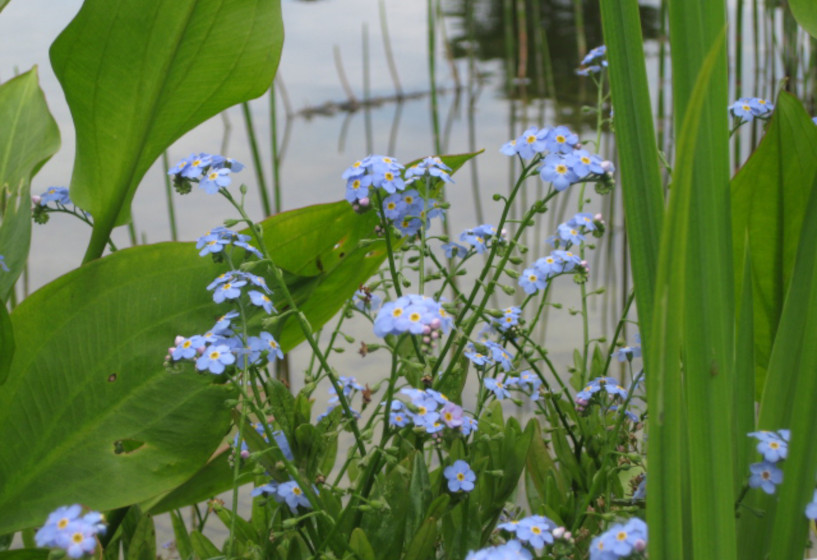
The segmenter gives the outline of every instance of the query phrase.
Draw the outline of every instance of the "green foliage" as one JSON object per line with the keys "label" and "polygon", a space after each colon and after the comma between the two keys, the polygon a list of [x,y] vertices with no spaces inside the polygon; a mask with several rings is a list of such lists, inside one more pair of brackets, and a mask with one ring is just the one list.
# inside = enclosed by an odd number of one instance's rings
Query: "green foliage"
{"label": "green foliage", "polygon": [[[124,250],[77,270],[52,283],[25,300],[12,316],[19,351],[0,402],[5,402],[0,429],[7,443],[0,452],[0,470],[16,485],[8,485],[0,495],[0,503],[6,505],[7,517],[0,515],[0,527],[7,529],[33,525],[55,506],[68,501],[77,489],[61,488],[59,472],[69,468],[80,489],[89,488],[86,504],[104,509],[141,501],[170,490],[197,472],[228,429],[229,417],[222,405],[229,395],[226,387],[211,386],[207,376],[168,375],[160,361],[175,334],[203,332],[220,312],[204,287],[223,269],[198,256],[191,243],[167,243]],[[315,326],[329,319],[383,259],[369,250],[351,249],[347,259],[308,244],[317,238],[301,239],[304,231],[315,231],[327,216],[335,216],[336,228],[320,238],[320,244],[345,246],[333,233],[348,237],[356,217],[345,202],[276,215],[262,225],[277,233],[278,250],[289,264],[297,265],[294,254],[327,255],[324,272],[308,279],[292,276],[292,289],[299,298],[311,300],[301,309]],[[286,351],[302,336],[296,322],[285,324],[281,337]],[[25,497],[27,516],[18,515],[11,506],[24,496],[29,484],[37,485],[36,499]],[[132,453],[114,453],[114,441],[145,443]],[[105,464],[121,483],[97,484],[98,477],[106,473]],[[31,432],[22,433],[12,428],[28,415]],[[49,410],[30,412],[37,402],[49,402]],[[215,484],[213,469],[202,475]],[[45,477],[53,482],[43,486],[37,478]],[[178,493],[168,506],[179,506]],[[75,448],[60,444],[71,440]],[[72,419],[58,425],[60,417]],[[160,428],[165,421],[172,429]],[[30,445],[36,433],[37,445]],[[290,441],[298,441],[290,431]]]}
{"label": "green foliage", "polygon": [[4,255],[6,264],[11,272],[0,274],[0,302],[6,301],[27,260],[31,233],[30,183],[33,176],[57,150],[60,144],[59,130],[49,111],[38,82],[37,67],[12,79],[0,86],[0,121],[3,125],[0,129],[0,214],[0,255]]}
{"label": "green foliage", "polygon": [[[204,375],[171,375],[162,367],[161,358],[176,332],[200,329],[201,320],[208,324],[214,313],[200,280],[210,276],[209,265],[195,260],[189,245],[166,244],[123,251],[63,276],[26,299],[12,314],[17,348],[9,377],[0,394],[0,431],[4,444],[0,452],[0,471],[6,483],[0,491],[0,532],[36,525],[57,505],[73,502],[79,494],[89,506],[106,510],[142,500],[180,484],[201,466],[224,435],[230,418],[225,402],[233,393],[228,387],[215,385]],[[118,453],[117,442],[136,442],[137,450]],[[181,269],[193,274],[190,284],[178,274]]]}
{"label": "green foliage", "polygon": [[664,201],[658,159],[658,152],[652,115],[650,94],[648,86],[638,4],[637,0],[600,0],[605,43],[608,50],[611,93],[616,113],[615,121],[617,145],[619,156],[623,200],[626,215],[639,218],[626,221],[636,291],[642,339],[646,342],[650,338],[660,237],[662,226]]}
{"label": "green foliage", "polygon": [[14,352],[15,344],[12,324],[7,310],[4,304],[0,304],[0,384],[5,381],[9,373]]}
{"label": "green foliage", "polygon": [[788,5],[798,24],[810,34],[813,38],[817,38],[817,5],[810,0],[789,0]]}
{"label": "green foliage", "polygon": [[[762,520],[745,513],[740,520],[740,534],[741,552],[755,554],[773,550],[783,558],[797,556],[807,538],[807,527],[804,522],[803,511],[813,495],[814,481],[814,466],[817,462],[817,448],[810,442],[817,425],[817,408],[812,397],[817,389],[814,372],[817,365],[817,351],[811,339],[817,316],[817,261],[814,250],[817,239],[817,228],[812,220],[805,220],[802,230],[791,281],[786,295],[778,329],[773,345],[759,414],[758,425],[760,429],[774,430],[783,427],[790,428],[792,433],[789,451],[785,466],[785,479],[778,498],[764,495],[752,496],[747,502],[748,508],[761,508],[766,512]],[[813,188],[806,210],[807,215],[817,210],[817,188]]]}
{"label": "green foliage", "polygon": [[772,345],[795,264],[802,225],[806,216],[809,198],[817,171],[817,129],[799,101],[786,92],[778,97],[775,113],[757,149],[732,180],[732,212],[733,252],[735,265],[737,293],[742,289],[743,254],[751,255],[754,326],[754,349],[757,362],[757,396],[763,388]]}
{"label": "green foliage", "polygon": [[77,129],[77,151],[70,189],[74,201],[94,216],[94,230],[85,260],[100,257],[113,227],[129,221],[131,200],[144,174],[162,152],[186,132],[230,106],[265,93],[275,74],[284,39],[279,0],[237,0],[225,3],[218,0],[160,0],[147,7],[137,0],[122,1],[113,6],[104,0],[87,0],[73,21],[54,42],[50,52],[53,69],[61,83]]}

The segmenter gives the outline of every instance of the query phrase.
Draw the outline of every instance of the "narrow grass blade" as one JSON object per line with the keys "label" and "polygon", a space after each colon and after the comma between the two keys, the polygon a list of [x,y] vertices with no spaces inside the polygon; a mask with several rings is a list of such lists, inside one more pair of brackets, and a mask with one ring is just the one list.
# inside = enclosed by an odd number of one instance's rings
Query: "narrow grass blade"
{"label": "narrow grass blade", "polygon": [[649,341],[653,312],[653,300],[658,264],[658,255],[664,207],[664,201],[646,70],[637,0],[600,0],[605,42],[608,52],[610,78],[615,116],[615,128],[627,229],[642,340]]}
{"label": "narrow grass blade", "polygon": [[754,318],[753,309],[754,295],[751,279],[752,263],[748,243],[743,268],[743,292],[738,295],[739,313],[736,324],[735,370],[734,397],[734,426],[733,451],[735,455],[734,470],[734,491],[738,493],[748,471],[753,444],[749,437],[742,437],[754,429],[755,415],[755,390]]}
{"label": "narrow grass blade", "polygon": [[[654,370],[648,381],[650,412],[649,485],[648,522],[650,526],[650,555],[660,558],[732,559],[736,558],[733,507],[733,491],[731,390],[733,305],[730,230],[721,217],[728,214],[728,151],[725,114],[721,119],[722,135],[712,115],[720,92],[719,82],[725,80],[725,25],[719,35],[709,39],[707,56],[697,61],[699,71],[688,96],[675,102],[684,105],[684,116],[679,137],[672,194],[662,237],[653,327],[657,336],[648,345],[648,362]],[[679,357],[683,357],[683,374]]]}

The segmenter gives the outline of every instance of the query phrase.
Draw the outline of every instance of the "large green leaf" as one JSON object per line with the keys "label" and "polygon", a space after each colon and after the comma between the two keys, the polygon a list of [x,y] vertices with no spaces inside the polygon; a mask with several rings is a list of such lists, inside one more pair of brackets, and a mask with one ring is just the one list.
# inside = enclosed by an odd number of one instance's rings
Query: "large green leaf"
{"label": "large green leaf", "polygon": [[207,459],[229,426],[229,413],[224,402],[233,394],[226,386],[214,385],[207,375],[170,375],[162,366],[163,357],[177,332],[193,331],[200,321],[211,321],[213,311],[192,272],[205,273],[202,264],[188,257],[190,247],[182,244],[163,244],[119,252],[67,274],[28,297],[12,314],[17,348],[8,380],[0,392],[0,480],[0,534],[37,524],[56,506],[79,501],[95,509],[106,510],[136,502],[180,484]]}
{"label": "large green leaf", "polygon": [[788,0],[788,4],[798,24],[806,30],[812,37],[817,38],[817,4],[811,0]]}
{"label": "large green leaf", "polygon": [[162,359],[176,332],[194,329],[198,321],[212,319],[212,309],[192,281],[191,267],[203,273],[201,264],[187,257],[189,246],[165,244],[123,251],[63,276],[26,299],[12,314],[17,348],[8,380],[0,393],[0,478],[5,482],[0,490],[0,534],[36,524],[55,506],[80,501],[93,508],[105,510],[133,503],[174,487],[190,476],[209,456],[229,426],[229,413],[224,403],[232,394],[226,386],[214,385],[207,376],[169,374],[162,366]]}
{"label": "large green leaf", "polygon": [[[57,505],[79,501],[97,509],[108,509],[147,499],[172,489],[191,477],[204,463],[224,435],[230,420],[223,402],[233,394],[223,386],[211,384],[211,375],[171,375],[162,367],[162,359],[175,335],[204,332],[225,309],[213,303],[205,287],[224,267],[198,255],[193,243],[166,243],[123,250],[89,264],[49,284],[24,301],[12,314],[18,351],[12,363],[10,377],[0,393],[0,478],[0,533],[36,524]],[[329,319],[384,260],[380,242],[358,247],[361,236],[372,229],[372,216],[357,216],[345,201],[279,214],[262,223],[274,259],[316,276],[290,276],[290,287],[308,319],[316,328]],[[286,323],[280,339],[287,350],[303,337],[296,322]],[[321,260],[320,268],[306,270],[306,265]],[[322,235],[304,238],[317,230]]]}
{"label": "large green leaf", "polygon": [[50,53],[54,70],[62,85],[77,129],[77,151],[71,185],[73,201],[94,215],[95,227],[85,260],[100,256],[112,228],[128,221],[130,204],[141,178],[159,155],[175,140],[200,123],[232,105],[259,96],[267,90],[275,74],[283,42],[280,0],[159,0],[147,3],[137,0],[124,0],[113,3],[103,0],[86,0],[80,12],[53,44]]}
{"label": "large green leaf", "polygon": [[0,271],[0,303],[6,300],[27,259],[31,236],[30,199],[30,180],[41,167],[60,147],[59,130],[47,107],[43,93],[39,87],[36,67],[31,70],[8,81],[0,87],[0,131],[0,199],[6,198],[6,205],[0,223],[0,255],[4,255],[9,272]]}
{"label": "large green leaf", "polygon": [[[775,113],[759,146],[732,181],[732,211],[733,251],[736,271],[742,271],[746,243],[750,246],[754,300],[753,306],[758,393],[762,387],[786,292],[792,275],[801,231],[813,182],[817,173],[817,130],[799,100],[784,92],[779,96]],[[736,283],[740,292],[741,277],[736,275]]]}
{"label": "large green leaf", "polygon": [[[766,521],[766,527],[773,526],[770,549],[779,558],[796,558],[803,554],[804,543],[808,542],[808,524],[803,520],[805,506],[813,498],[815,464],[817,464],[817,447],[812,443],[817,429],[817,401],[813,398],[817,391],[817,347],[812,340],[817,327],[817,222],[809,219],[803,227],[792,280],[786,296],[780,325],[771,356],[767,388],[764,393],[760,414],[760,427],[785,427],[791,430],[790,451],[785,464],[785,479],[780,491],[780,496],[773,525],[770,519]],[[808,216],[817,212],[817,188],[813,188],[807,207]]]}

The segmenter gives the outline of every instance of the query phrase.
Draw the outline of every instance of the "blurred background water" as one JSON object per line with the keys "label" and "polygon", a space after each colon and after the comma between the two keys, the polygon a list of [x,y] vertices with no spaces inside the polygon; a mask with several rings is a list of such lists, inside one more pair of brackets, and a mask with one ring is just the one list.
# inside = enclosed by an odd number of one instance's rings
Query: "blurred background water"
{"label": "blurred background water", "polygon": [[[249,120],[238,106],[204,123],[175,143],[167,155],[170,165],[193,152],[223,153],[249,165],[238,177],[249,186],[250,215],[261,220],[266,214],[258,194],[259,172],[271,196],[275,187],[280,193],[280,205],[271,207],[274,212],[343,198],[342,170],[368,153],[390,154],[405,162],[430,154],[485,151],[455,175],[456,184],[446,190],[451,209],[447,226],[453,235],[480,223],[497,223],[501,207],[491,195],[509,191],[519,166],[497,150],[529,126],[569,125],[582,139],[595,140],[596,115],[583,108],[597,104],[593,82],[574,73],[585,52],[603,42],[596,2],[577,0],[283,0],[286,39],[278,75],[271,93],[247,104]],[[785,74],[793,77],[785,86],[797,92],[814,114],[815,42],[791,31],[787,11],[770,0],[735,0],[730,3],[730,58],[733,94],[771,97]],[[35,177],[31,192],[38,193],[53,185],[69,186],[74,154],[74,133],[68,108],[48,60],[48,46],[79,9],[81,0],[13,0],[0,15],[0,82],[37,64],[42,88],[62,134],[62,148]],[[116,230],[114,238],[119,247],[176,239],[190,242],[231,215],[222,200],[197,192],[167,201],[162,160],[148,172],[133,203],[133,226]],[[611,335],[630,287],[618,191],[602,198],[587,189],[588,211],[603,213],[610,227],[607,237],[588,253],[591,272],[590,291],[605,287],[605,293],[590,299],[590,338]],[[89,236],[88,227],[66,216],[54,215],[46,226],[35,225],[28,271],[18,287],[18,299],[79,265]],[[649,75],[662,148],[671,154],[671,111],[666,33],[663,23],[666,2],[642,2],[642,18]],[[565,304],[562,309],[550,309],[537,334],[561,372],[572,362],[572,349],[581,346],[581,319],[570,311],[581,306],[577,287],[567,278],[560,278],[551,299]],[[579,189],[575,186],[560,198],[527,240],[530,263],[548,250],[544,239],[577,210]],[[334,360],[340,375],[355,374],[362,383],[377,381],[385,368],[374,356],[364,359],[351,350]],[[744,127],[734,153],[736,166],[759,138],[759,128]],[[291,353],[291,371],[295,389],[308,357],[303,347]],[[521,200],[528,205],[544,193],[538,179],[529,181]],[[254,170],[249,134],[251,123],[264,164]],[[374,340],[369,327],[361,323],[350,331],[357,339]],[[613,160],[616,152],[610,136],[602,136],[602,153]],[[175,233],[168,214],[171,202],[175,210]],[[513,296],[496,303],[511,304]]]}

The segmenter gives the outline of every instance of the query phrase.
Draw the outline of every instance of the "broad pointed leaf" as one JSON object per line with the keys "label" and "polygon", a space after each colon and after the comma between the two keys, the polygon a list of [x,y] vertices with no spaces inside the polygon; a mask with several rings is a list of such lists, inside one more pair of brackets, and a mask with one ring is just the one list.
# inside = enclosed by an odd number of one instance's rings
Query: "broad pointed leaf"
{"label": "broad pointed leaf", "polygon": [[[762,388],[771,350],[782,310],[784,297],[792,276],[800,234],[806,214],[808,200],[817,171],[817,129],[798,100],[785,92],[779,96],[775,113],[759,146],[731,182],[732,202],[733,250],[736,274],[743,271],[742,262],[747,242],[750,248],[752,270],[754,302],[753,306],[758,395]],[[741,276],[736,276],[736,284],[740,292]]]}
{"label": "broad pointed leaf", "polygon": [[810,34],[813,38],[817,38],[817,4],[811,0],[788,0],[788,4],[798,24]]}
{"label": "broad pointed leaf", "polygon": [[6,205],[0,221],[0,255],[4,256],[9,272],[0,272],[0,302],[6,300],[27,259],[30,242],[31,229],[29,188],[31,178],[58,149],[60,142],[58,128],[49,111],[38,83],[37,67],[8,81],[0,87],[0,151],[0,198],[5,194]]}
{"label": "broad pointed leaf", "polygon": [[100,256],[112,227],[128,222],[131,201],[142,177],[159,155],[174,141],[200,123],[232,105],[259,96],[267,90],[276,72],[283,41],[280,0],[163,0],[147,3],[136,0],[125,0],[112,3],[105,0],[86,0],[80,12],[53,44],[50,52],[52,64],[65,92],[77,131],[77,151],[71,185],[73,201],[94,215],[95,228],[85,260]]}
{"label": "broad pointed leaf", "polygon": [[[215,304],[205,286],[225,268],[199,256],[193,243],[166,243],[123,250],[89,264],[49,284],[24,301],[11,315],[18,348],[7,384],[0,391],[0,481],[0,533],[38,524],[53,507],[78,500],[97,509],[107,509],[142,501],[171,490],[195,474],[216,447],[230,424],[224,402],[233,394],[223,386],[211,384],[212,375],[169,374],[161,363],[175,335],[205,332],[226,308]],[[309,321],[317,328],[335,314],[361,283],[365,282],[384,260],[380,242],[359,247],[363,232],[372,231],[370,217],[356,215],[346,202],[342,202],[280,214],[261,223],[274,258],[300,269],[321,259],[323,270],[310,277],[291,275],[290,287]],[[297,344],[303,336],[295,320],[285,324],[280,339],[285,350]],[[311,231],[321,231],[322,235],[303,237]]]}
{"label": "broad pointed leaf", "polygon": [[212,309],[191,280],[190,270],[202,265],[186,257],[190,247],[180,244],[163,244],[119,252],[65,275],[24,300],[12,314],[17,348],[8,380],[0,392],[0,477],[4,482],[0,490],[0,534],[41,523],[49,511],[60,505],[80,501],[93,509],[105,510],[126,505],[168,490],[184,481],[209,457],[229,426],[229,413],[224,402],[234,393],[225,386],[213,384],[210,376],[169,374],[162,365],[163,357],[177,332],[196,328],[199,321],[212,319]]}

